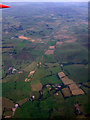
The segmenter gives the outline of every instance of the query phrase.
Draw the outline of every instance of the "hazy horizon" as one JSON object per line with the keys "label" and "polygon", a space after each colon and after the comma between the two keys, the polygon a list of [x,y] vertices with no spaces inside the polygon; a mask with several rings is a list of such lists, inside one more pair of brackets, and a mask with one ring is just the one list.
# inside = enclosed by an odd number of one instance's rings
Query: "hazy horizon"
{"label": "hazy horizon", "polygon": [[1,0],[1,2],[89,2],[89,0],[12,0],[14,1],[8,0]]}

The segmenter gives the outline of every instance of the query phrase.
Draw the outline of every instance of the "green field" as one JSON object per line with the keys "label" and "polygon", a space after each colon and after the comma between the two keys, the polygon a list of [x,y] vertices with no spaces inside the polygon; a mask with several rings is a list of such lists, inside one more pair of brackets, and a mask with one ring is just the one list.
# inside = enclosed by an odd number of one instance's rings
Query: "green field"
{"label": "green field", "polygon": [[80,83],[81,81],[81,83],[89,81],[88,80],[88,68],[87,70],[86,65],[82,65],[77,64],[73,65],[68,65],[64,67],[64,69],[66,73],[71,79],[77,83]]}

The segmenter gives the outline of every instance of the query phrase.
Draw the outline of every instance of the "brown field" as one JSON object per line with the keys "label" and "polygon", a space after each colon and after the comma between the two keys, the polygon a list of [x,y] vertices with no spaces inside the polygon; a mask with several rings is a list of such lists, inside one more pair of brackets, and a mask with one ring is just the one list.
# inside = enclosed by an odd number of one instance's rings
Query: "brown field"
{"label": "brown field", "polygon": [[71,40],[69,40],[64,42],[69,43],[75,42]]}
{"label": "brown field", "polygon": [[26,39],[24,40],[32,39],[28,37],[24,37],[22,34],[22,36],[18,36],[19,39]]}
{"label": "brown field", "polygon": [[12,101],[8,99],[3,97],[2,100],[2,110],[4,110],[4,108],[11,109],[13,106],[14,108],[14,104],[13,101]]}
{"label": "brown field", "polygon": [[64,85],[67,85],[75,83],[67,77],[63,77],[65,78],[61,78],[62,81]]}
{"label": "brown field", "polygon": [[40,83],[36,84],[32,84],[31,87],[32,91],[40,91],[42,88],[42,84]]}
{"label": "brown field", "polygon": [[79,88],[70,92],[72,92],[72,95],[80,95],[85,93]]}
{"label": "brown field", "polygon": [[70,85],[69,86],[69,87],[72,93],[72,95],[77,95],[84,94],[84,93],[75,83]]}
{"label": "brown field", "polygon": [[69,86],[70,90],[72,91],[78,89],[79,88],[75,83],[70,85]]}
{"label": "brown field", "polygon": [[25,37],[22,35],[23,36],[18,36],[19,39],[22,39],[27,40],[33,42],[35,42],[35,40],[29,37]]}
{"label": "brown field", "polygon": [[49,49],[55,49],[55,46],[49,46]]}
{"label": "brown field", "polygon": [[28,41],[35,42],[35,41],[36,40],[32,39]]}
{"label": "brown field", "polygon": [[54,50],[47,50],[45,53],[45,55],[47,55],[54,54]]}
{"label": "brown field", "polygon": [[56,42],[56,45],[62,45],[64,43],[62,42]]}
{"label": "brown field", "polygon": [[63,87],[62,92],[64,95],[64,97],[70,97],[71,95],[69,88],[64,88]]}
{"label": "brown field", "polygon": [[61,73],[58,73],[59,78],[60,78],[67,76],[63,73],[65,72],[59,72]]}

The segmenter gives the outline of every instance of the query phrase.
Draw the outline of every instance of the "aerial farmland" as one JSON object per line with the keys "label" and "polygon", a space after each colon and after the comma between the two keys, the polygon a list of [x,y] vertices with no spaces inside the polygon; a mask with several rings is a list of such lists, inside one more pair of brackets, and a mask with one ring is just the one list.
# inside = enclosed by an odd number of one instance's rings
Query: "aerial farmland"
{"label": "aerial farmland", "polygon": [[90,81],[88,75],[88,14],[88,3],[24,3],[10,3],[11,8],[3,11],[3,18],[2,25],[3,31],[2,46],[2,98],[3,102],[2,106],[3,110],[2,117],[5,118],[17,119],[27,118],[31,120],[42,119],[62,119],[71,120],[75,119],[84,118],[88,120],[90,117],[89,103],[88,99],[90,87]]}

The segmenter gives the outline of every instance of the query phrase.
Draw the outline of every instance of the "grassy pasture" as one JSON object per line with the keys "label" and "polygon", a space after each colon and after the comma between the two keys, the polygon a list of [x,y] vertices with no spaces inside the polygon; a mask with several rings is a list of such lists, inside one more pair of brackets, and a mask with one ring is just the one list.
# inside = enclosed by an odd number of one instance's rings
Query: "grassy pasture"
{"label": "grassy pasture", "polygon": [[50,71],[45,69],[44,67],[40,67],[40,68],[36,70],[35,74],[33,76],[31,84],[32,84],[40,83],[41,81],[39,80],[46,76],[51,75]]}
{"label": "grassy pasture", "polygon": [[20,82],[21,80],[21,82],[25,80],[25,79],[28,74],[28,72],[24,72],[20,74],[18,73],[9,75],[5,77],[2,81],[3,83],[10,82],[16,82],[14,81]]}
{"label": "grassy pasture", "polygon": [[27,66],[24,70],[27,72],[29,72],[36,69],[37,63],[36,62],[32,62],[31,64]]}
{"label": "grassy pasture", "polygon": [[22,104],[21,108],[19,108],[16,110],[14,118],[26,118],[24,119],[30,118],[28,119],[34,118],[38,118],[40,114],[40,110],[39,112],[38,107],[39,102],[35,101],[33,103],[29,101],[27,102],[23,105]]}
{"label": "grassy pasture", "polygon": [[68,62],[80,63],[84,61],[85,59],[87,62],[88,58],[88,54],[87,49],[84,48],[80,45],[76,43],[72,44],[73,43],[64,43],[66,44],[62,44],[62,46],[57,46],[55,53],[55,55],[54,55],[57,60],[57,61],[62,62],[63,62],[70,63]]}
{"label": "grassy pasture", "polygon": [[53,55],[44,55],[44,62],[56,62],[56,60],[55,60]]}
{"label": "grassy pasture", "polygon": [[11,99],[15,102],[26,98],[29,97],[29,94],[31,90],[30,84],[23,82],[15,82],[17,83],[13,82],[6,82],[8,83],[3,83],[2,86],[3,89],[2,90],[3,93],[2,96],[6,96],[7,98]]}
{"label": "grassy pasture", "polygon": [[48,84],[61,84],[61,82],[58,77],[57,75],[54,75],[46,77],[40,79],[40,80],[43,85]]}
{"label": "grassy pasture", "polygon": [[15,116],[13,117],[18,118],[29,118],[33,119],[38,118],[36,119],[41,118],[48,118],[49,116],[49,110],[53,108],[54,106],[55,108],[55,103],[52,98],[53,97],[49,97],[49,98],[45,100],[40,102],[40,105],[38,101],[34,101],[33,103],[29,101],[27,102],[22,106],[21,107],[20,109],[19,107],[15,113]]}
{"label": "grassy pasture", "polygon": [[47,98],[49,95],[48,90],[49,92],[48,88],[44,88],[43,91],[43,98]]}
{"label": "grassy pasture", "polygon": [[60,65],[57,63],[45,63],[45,64],[48,68],[48,70],[52,71],[52,74],[56,74],[60,72],[61,70]]}
{"label": "grassy pasture", "polygon": [[79,83],[81,82],[82,83],[87,81],[88,79],[88,69],[84,66],[86,65],[66,65],[68,66],[64,66],[64,69],[66,73],[69,77],[69,78],[73,80],[74,82]]}

